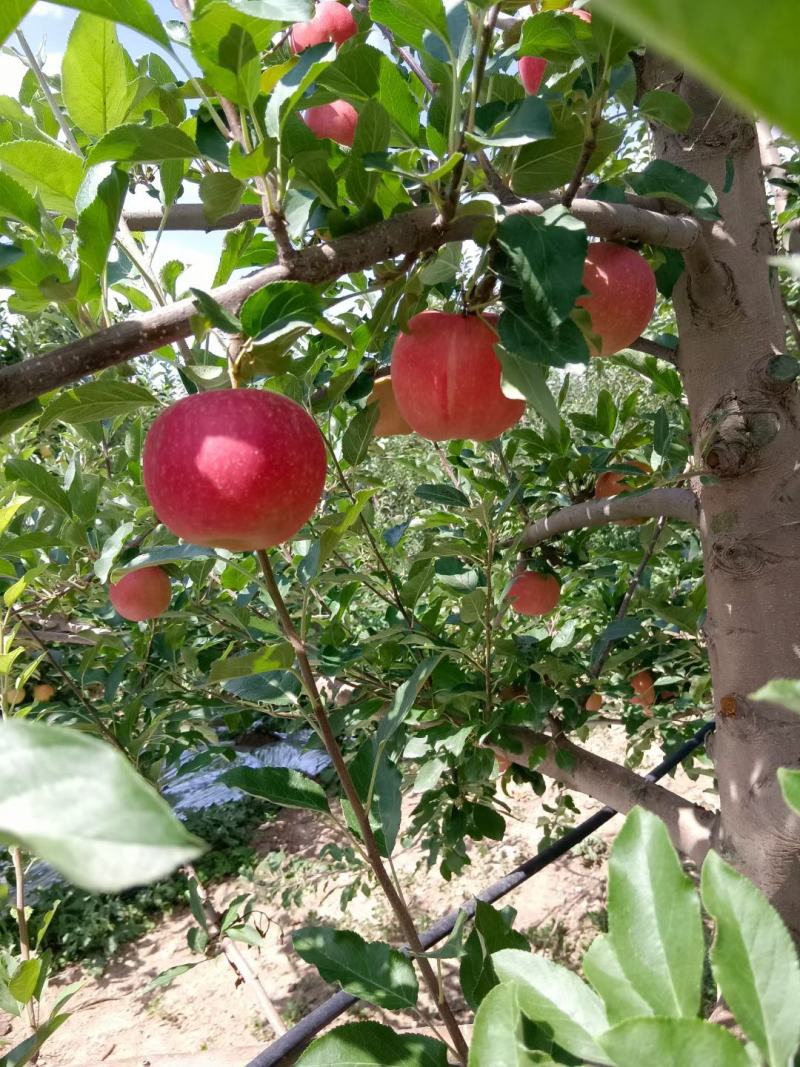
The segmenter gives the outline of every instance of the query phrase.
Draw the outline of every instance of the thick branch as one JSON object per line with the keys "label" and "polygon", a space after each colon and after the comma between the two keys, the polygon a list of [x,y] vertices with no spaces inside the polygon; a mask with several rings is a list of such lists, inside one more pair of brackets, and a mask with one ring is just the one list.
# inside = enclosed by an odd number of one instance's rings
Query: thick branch
{"label": "thick branch", "polygon": [[548,539],[577,529],[597,527],[627,519],[660,517],[664,516],[697,525],[698,521],[698,506],[696,497],[690,490],[679,488],[662,488],[639,494],[624,493],[608,498],[592,500],[567,507],[533,523],[525,529],[521,541],[523,546],[531,546]]}
{"label": "thick branch", "polygon": [[[499,756],[526,766],[534,750],[546,749],[544,758],[535,764],[535,769],[570,788],[586,794],[624,814],[638,805],[655,814],[664,821],[675,846],[698,865],[712,846],[716,819],[715,813],[689,801],[623,766],[584,749],[561,737],[556,743],[551,737],[522,728],[512,728],[508,734],[517,750],[513,751],[492,744],[492,748]],[[556,761],[556,752],[560,753],[560,762]],[[568,770],[560,764],[569,764]]]}
{"label": "thick branch", "polygon": [[[398,215],[353,234],[305,248],[294,256],[291,263],[270,265],[243,279],[212,290],[212,297],[235,313],[247,297],[272,282],[289,279],[321,284],[395,258],[432,250],[446,243],[470,239],[480,216],[462,215],[443,227],[436,226],[437,212],[434,207],[423,207]],[[0,410],[9,410],[44,393],[191,335],[191,318],[197,311],[193,300],[187,299],[130,319],[34,359],[0,369]],[[698,223],[689,217],[671,217],[630,205],[608,204],[599,201],[575,200],[571,208],[574,215],[584,221],[590,234],[610,240],[635,239],[684,250],[693,247],[701,237]],[[539,214],[543,210],[540,203],[528,201],[508,207],[508,214]]]}

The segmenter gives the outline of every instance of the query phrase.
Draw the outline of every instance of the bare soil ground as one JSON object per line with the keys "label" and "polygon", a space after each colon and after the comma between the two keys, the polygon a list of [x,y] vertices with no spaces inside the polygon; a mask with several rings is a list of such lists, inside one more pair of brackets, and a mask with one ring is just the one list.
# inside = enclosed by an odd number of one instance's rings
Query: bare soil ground
{"label": "bare soil ground", "polygon": [[[120,951],[97,979],[73,967],[61,973],[51,985],[50,998],[69,983],[83,978],[84,987],[72,1002],[73,1016],[45,1046],[38,1067],[242,1067],[274,1037],[247,988],[241,985],[222,955],[193,968],[165,989],[147,990],[150,981],[169,967],[198,960],[187,948],[186,935],[195,922],[187,911],[166,916],[156,930]],[[402,940],[379,894],[357,896],[341,913],[338,890],[308,882],[301,902],[282,907],[278,879],[266,885],[230,881],[215,888],[212,898],[220,911],[236,894],[255,891],[271,921],[266,946],[259,950],[242,946],[289,1026],[335,991],[291,951],[291,930],[310,923],[327,923],[354,929],[369,939]],[[517,910],[516,928],[529,935],[534,948],[561,962],[576,964],[602,925],[605,905],[605,858],[620,821],[615,819],[596,835],[503,899]],[[435,868],[428,870],[417,847],[400,853],[395,865],[412,913],[421,929],[536,853],[541,831],[536,824],[557,797],[551,789],[540,799],[527,787],[511,785],[507,836],[500,844],[473,844],[470,865],[459,878],[446,883]],[[311,813],[287,810],[257,832],[256,846],[261,856],[282,849],[286,876],[305,879],[303,860],[313,860],[324,842],[335,840],[332,832]],[[619,727],[596,732],[591,747],[612,759],[623,760],[626,743]],[[712,806],[705,777],[693,783],[680,770],[669,787]],[[395,1028],[423,1029],[430,1016],[424,1001],[419,1014],[393,1015]],[[576,794],[574,798],[584,816],[600,806]],[[382,1017],[377,1009],[356,1009],[349,1017]],[[23,1037],[24,1028],[16,1021],[6,1039]],[[458,1018],[468,1024],[471,1014],[460,1001]],[[646,768],[657,762],[661,753],[654,749],[645,761]],[[11,1022],[0,1014],[0,1036]],[[453,980],[453,965],[447,962],[445,969]]]}

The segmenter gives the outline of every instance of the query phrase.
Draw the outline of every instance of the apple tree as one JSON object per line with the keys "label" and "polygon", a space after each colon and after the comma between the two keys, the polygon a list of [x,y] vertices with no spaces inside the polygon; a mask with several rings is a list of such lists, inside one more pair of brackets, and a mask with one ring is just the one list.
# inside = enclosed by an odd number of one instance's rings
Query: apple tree
{"label": "apple tree", "polygon": [[[126,0],[114,18],[149,42],[135,58],[122,45],[103,0],[81,0],[59,74],[49,74],[19,25],[32,3],[20,0],[0,10],[0,35],[28,67],[17,99],[0,96],[0,283],[9,294],[0,370],[4,471],[0,517],[4,778],[0,791],[0,836],[11,848],[20,890],[25,852],[40,856],[81,886],[114,890],[156,877],[202,851],[158,794],[167,768],[231,755],[231,739],[265,717],[309,727],[336,774],[331,792],[293,772],[227,773],[226,780],[273,803],[310,808],[337,827],[391,907],[409,955],[322,926],[296,932],[295,951],[341,985],[382,1008],[413,1007],[421,984],[438,1013],[438,1039],[410,1038],[373,1023],[348,1024],[307,1051],[303,1062],[426,1063],[538,1062],[661,1063],[788,1063],[800,1036],[782,1006],[800,983],[792,940],[800,939],[798,648],[798,268],[791,254],[799,211],[797,17],[790,0],[776,0],[755,19],[745,0],[592,0],[591,4],[320,0],[174,0],[175,19],[163,20],[147,0]],[[475,841],[503,838],[503,783],[510,777],[540,790],[547,778],[629,814],[609,865],[610,933],[592,946],[583,969],[592,986],[525,951],[503,915],[478,907],[473,933],[439,954],[461,957],[461,990],[476,1019],[471,1050],[408,907],[391,860],[401,834],[420,841],[444,878],[458,877]],[[712,714],[717,805],[698,805],[634,770],[654,740],[671,747]],[[704,951],[699,901],[673,850],[702,869],[702,904],[717,924],[713,975],[751,1045],[699,1018]],[[17,900],[21,951],[0,979],[26,997],[35,1051],[62,1017],[36,1018],[34,991],[45,979],[26,923],[23,893]],[[154,263],[158,247],[174,230],[222,234],[215,270],[202,287],[184,285],[185,262]],[[631,751],[624,767],[596,754],[586,740],[611,719],[624,722]],[[568,792],[548,832],[569,817]],[[416,795],[403,820],[403,787]]]}

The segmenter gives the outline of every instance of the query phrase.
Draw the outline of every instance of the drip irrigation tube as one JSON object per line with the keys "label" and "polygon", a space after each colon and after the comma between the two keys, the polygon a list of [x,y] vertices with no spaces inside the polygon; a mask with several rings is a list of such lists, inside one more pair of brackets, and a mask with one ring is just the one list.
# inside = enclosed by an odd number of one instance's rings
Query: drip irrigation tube
{"label": "drip irrigation tube", "polygon": [[[613,818],[619,812],[609,807],[604,807],[566,833],[558,840],[465,903],[458,909],[442,917],[419,937],[425,951],[445,939],[453,930],[460,914],[464,912],[469,919],[474,913],[477,901],[492,904],[564,855]],[[308,1014],[286,1033],[248,1063],[245,1067],[289,1067],[319,1032],[339,1016],[359,1002],[359,998],[340,991]],[[657,781],[678,765],[704,743],[707,736],[714,728],[714,722],[707,722],[688,740],[667,757],[644,778],[649,781]]]}

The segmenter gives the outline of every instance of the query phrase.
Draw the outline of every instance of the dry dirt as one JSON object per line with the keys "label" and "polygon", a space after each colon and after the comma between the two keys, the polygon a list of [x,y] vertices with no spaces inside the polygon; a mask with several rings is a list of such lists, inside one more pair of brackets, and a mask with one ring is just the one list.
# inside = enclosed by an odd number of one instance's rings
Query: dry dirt
{"label": "dry dirt", "polygon": [[[54,979],[48,996],[53,1000],[64,986],[82,977],[85,986],[72,1002],[73,1016],[45,1046],[38,1067],[242,1067],[274,1037],[246,986],[239,985],[226,959],[221,956],[202,963],[162,990],[147,990],[148,982],[167,968],[199,959],[188,950],[185,937],[195,921],[183,910],[164,918],[156,930],[121,950],[99,978],[91,978],[73,966]],[[264,949],[243,948],[289,1026],[333,992],[312,968],[293,954],[289,934],[300,925],[323,922],[348,927],[371,939],[401,940],[378,894],[356,897],[342,914],[337,890],[310,884],[300,904],[283,908],[274,886],[258,890],[263,909],[272,919]],[[592,838],[503,899],[517,910],[516,928],[528,934],[536,948],[561,961],[576,962],[600,928],[605,901],[605,857],[620,820],[614,820]],[[503,842],[472,845],[471,864],[460,877],[446,883],[434,869],[422,867],[420,850],[414,848],[401,853],[395,866],[411,909],[421,929],[536,853],[541,833],[536,824],[557,796],[551,791],[537,799],[529,788],[511,784],[507,834]],[[257,833],[256,847],[262,856],[281,848],[290,867],[302,859],[313,859],[324,841],[333,840],[332,833],[310,813],[287,810]],[[595,735],[592,748],[613,759],[624,759],[624,736],[614,726]],[[669,787],[706,804],[714,803],[703,791],[709,779],[692,783],[680,770]],[[220,911],[235,894],[253,891],[253,884],[240,881],[217,886],[212,897]],[[394,1027],[422,1028],[429,1013],[423,1003],[422,1015],[391,1018]],[[576,795],[574,799],[584,816],[600,806]],[[381,1018],[377,1009],[360,1009],[352,1014]],[[645,761],[646,768],[659,761],[660,752],[654,749]],[[7,1039],[24,1034],[18,1022]],[[458,1013],[460,1021],[470,1021],[466,1008]],[[0,1014],[0,1035],[8,1021]]]}

